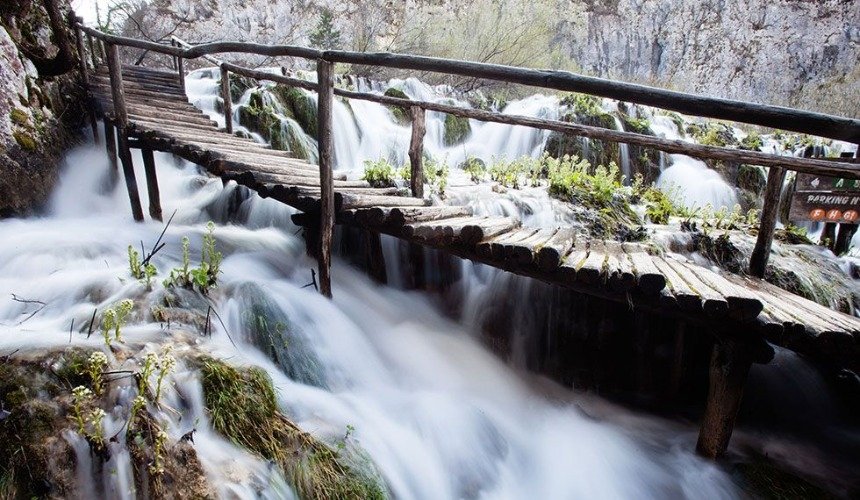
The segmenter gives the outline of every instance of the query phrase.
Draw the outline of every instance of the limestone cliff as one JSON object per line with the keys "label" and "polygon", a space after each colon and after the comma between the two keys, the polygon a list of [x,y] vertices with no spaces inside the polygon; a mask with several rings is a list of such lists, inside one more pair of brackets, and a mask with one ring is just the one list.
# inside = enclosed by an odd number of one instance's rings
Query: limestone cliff
{"label": "limestone cliff", "polygon": [[[73,67],[57,45],[48,14],[40,0],[0,3],[0,217],[28,213],[37,208],[46,200],[56,179],[62,151],[76,136],[83,113],[81,91],[76,71],[67,71],[69,66]],[[68,1],[62,0],[58,2],[58,12],[65,20],[68,10]],[[64,72],[65,74],[46,76],[48,74]]]}

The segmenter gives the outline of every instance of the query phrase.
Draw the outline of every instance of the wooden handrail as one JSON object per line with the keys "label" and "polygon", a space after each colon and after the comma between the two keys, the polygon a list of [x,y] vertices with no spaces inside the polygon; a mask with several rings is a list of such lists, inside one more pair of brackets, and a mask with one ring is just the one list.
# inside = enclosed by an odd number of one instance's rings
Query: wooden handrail
{"label": "wooden handrail", "polygon": [[284,45],[267,45],[245,42],[218,42],[198,45],[185,48],[166,46],[152,42],[103,33],[80,24],[83,31],[110,43],[154,51],[189,59],[225,52],[244,53],[268,56],[284,56],[327,61],[433,72],[487,79],[557,90],[584,93],[657,107],[690,115],[720,119],[787,130],[856,143],[860,142],[860,120],[778,106],[751,103],[685,93],[641,85],[586,76],[563,71],[528,69],[502,65],[391,53],[364,53],[344,51],[322,51],[310,48]]}

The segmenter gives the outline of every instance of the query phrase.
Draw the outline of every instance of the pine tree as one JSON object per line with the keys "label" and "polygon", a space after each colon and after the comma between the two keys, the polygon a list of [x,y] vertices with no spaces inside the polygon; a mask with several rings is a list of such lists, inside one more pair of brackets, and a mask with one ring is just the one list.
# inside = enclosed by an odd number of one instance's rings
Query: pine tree
{"label": "pine tree", "polygon": [[310,33],[309,37],[310,45],[313,47],[325,50],[329,50],[338,48],[340,44],[340,31],[334,28],[332,12],[328,9],[323,9],[318,23],[314,30]]}

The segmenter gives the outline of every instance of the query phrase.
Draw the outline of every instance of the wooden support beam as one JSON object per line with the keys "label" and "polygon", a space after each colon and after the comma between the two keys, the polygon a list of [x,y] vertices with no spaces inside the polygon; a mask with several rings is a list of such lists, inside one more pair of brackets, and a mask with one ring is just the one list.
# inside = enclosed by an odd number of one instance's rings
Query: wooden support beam
{"label": "wooden support beam", "polygon": [[128,144],[128,120],[122,83],[122,70],[117,48],[114,44],[106,44],[107,59],[111,80],[114,120],[117,127],[119,156],[122,164],[133,216],[136,221],[143,221],[143,214],[131,154]]}
{"label": "wooden support beam", "polygon": [[387,284],[387,274],[384,255],[383,253],[380,233],[364,229],[362,232],[362,238],[364,245],[364,252],[366,269],[370,277],[379,284]]}
{"label": "wooden support beam", "polygon": [[87,41],[93,69],[98,68],[98,57],[95,48],[92,36],[93,35],[87,34]]}
{"label": "wooden support beam", "polygon": [[230,82],[229,71],[224,66],[220,66],[220,91],[223,101],[225,121],[225,126],[227,133],[231,134],[233,133],[232,112],[232,103],[230,91]]}
{"label": "wooden support beam", "polygon": [[177,61],[178,80],[180,88],[185,93],[185,75],[184,58],[178,56]]}
{"label": "wooden support beam", "polygon": [[770,253],[779,210],[780,197],[786,173],[785,169],[778,167],[770,167],[764,197],[759,230],[755,247],[751,256],[749,268],[750,274],[760,278],[764,277]]}
{"label": "wooden support beam", "polygon": [[149,148],[143,147],[141,151],[144,163],[149,201],[149,212],[152,219],[162,221],[162,211],[156,170],[155,166],[153,150]]}
{"label": "wooden support beam", "polygon": [[332,121],[334,80],[332,63],[319,59],[317,63],[318,83],[319,88],[317,117],[318,123],[318,150],[321,194],[320,199],[320,241],[319,264],[320,292],[329,299],[332,295],[331,286],[331,254],[332,236],[335,219],[335,206],[333,182],[333,154]]}
{"label": "wooden support beam", "polygon": [[105,119],[103,122],[106,150],[109,161],[113,171],[118,170],[116,136],[114,127],[109,120]]}
{"label": "wooden support beam", "polygon": [[410,178],[410,184],[412,196],[418,198],[423,198],[424,194],[423,153],[423,140],[426,128],[425,121],[425,113],[424,109],[413,105],[410,109],[412,118],[411,139],[408,154],[409,154],[411,169]]}
{"label": "wooden support beam", "polygon": [[731,340],[724,340],[715,342],[711,358],[709,377],[709,393],[697,443],[697,452],[702,456],[713,459],[720,457],[727,449],[743,394],[744,388],[751,365],[752,358],[745,345]]}
{"label": "wooden support beam", "polygon": [[90,94],[90,83],[87,65],[87,58],[83,40],[83,32],[79,29],[75,29],[76,39],[76,44],[78,55],[79,68],[84,89],[87,95],[87,99],[89,109],[88,111],[93,137],[94,144],[98,145],[100,141],[98,131],[97,119]]}

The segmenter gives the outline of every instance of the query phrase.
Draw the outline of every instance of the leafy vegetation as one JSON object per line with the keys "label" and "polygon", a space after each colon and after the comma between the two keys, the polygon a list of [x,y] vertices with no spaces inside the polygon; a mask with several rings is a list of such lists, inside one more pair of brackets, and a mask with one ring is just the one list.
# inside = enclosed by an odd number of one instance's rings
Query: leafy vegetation
{"label": "leafy vegetation", "polygon": [[364,173],[362,179],[366,181],[373,187],[378,188],[393,187],[395,184],[395,171],[393,165],[390,164],[386,158],[380,158],[377,160],[364,160]]}
{"label": "leafy vegetation", "polygon": [[745,137],[741,140],[739,145],[740,149],[760,151],[763,145],[763,141],[761,135],[754,131],[752,131]]}
{"label": "leafy vegetation", "polygon": [[334,28],[334,17],[332,11],[327,8],[323,8],[320,14],[319,21],[309,35],[309,42],[311,47],[327,50],[332,50],[340,47],[340,31]]}
{"label": "leafy vegetation", "polygon": [[469,174],[471,180],[475,183],[479,183],[483,181],[488,172],[485,162],[479,158],[472,156],[468,156],[465,161],[459,166],[465,173]]}
{"label": "leafy vegetation", "polygon": [[190,289],[196,289],[205,295],[211,288],[216,286],[218,277],[220,273],[220,266],[223,256],[216,248],[216,240],[214,235],[215,225],[210,220],[202,239],[202,248],[199,266],[195,268],[190,267],[189,247],[190,243],[188,237],[182,237],[182,267],[171,270],[169,276],[163,283],[165,287],[177,286]]}
{"label": "leafy vegetation", "polygon": [[124,299],[106,310],[102,315],[101,324],[101,331],[106,345],[110,347],[112,341],[122,342],[121,329],[124,325],[127,318],[134,306],[133,300],[128,299]]}
{"label": "leafy vegetation", "polygon": [[132,245],[128,245],[128,256],[130,272],[133,277],[144,283],[148,289],[151,288],[152,280],[157,274],[157,268],[150,262],[143,264],[140,259],[140,254],[134,249]]}

